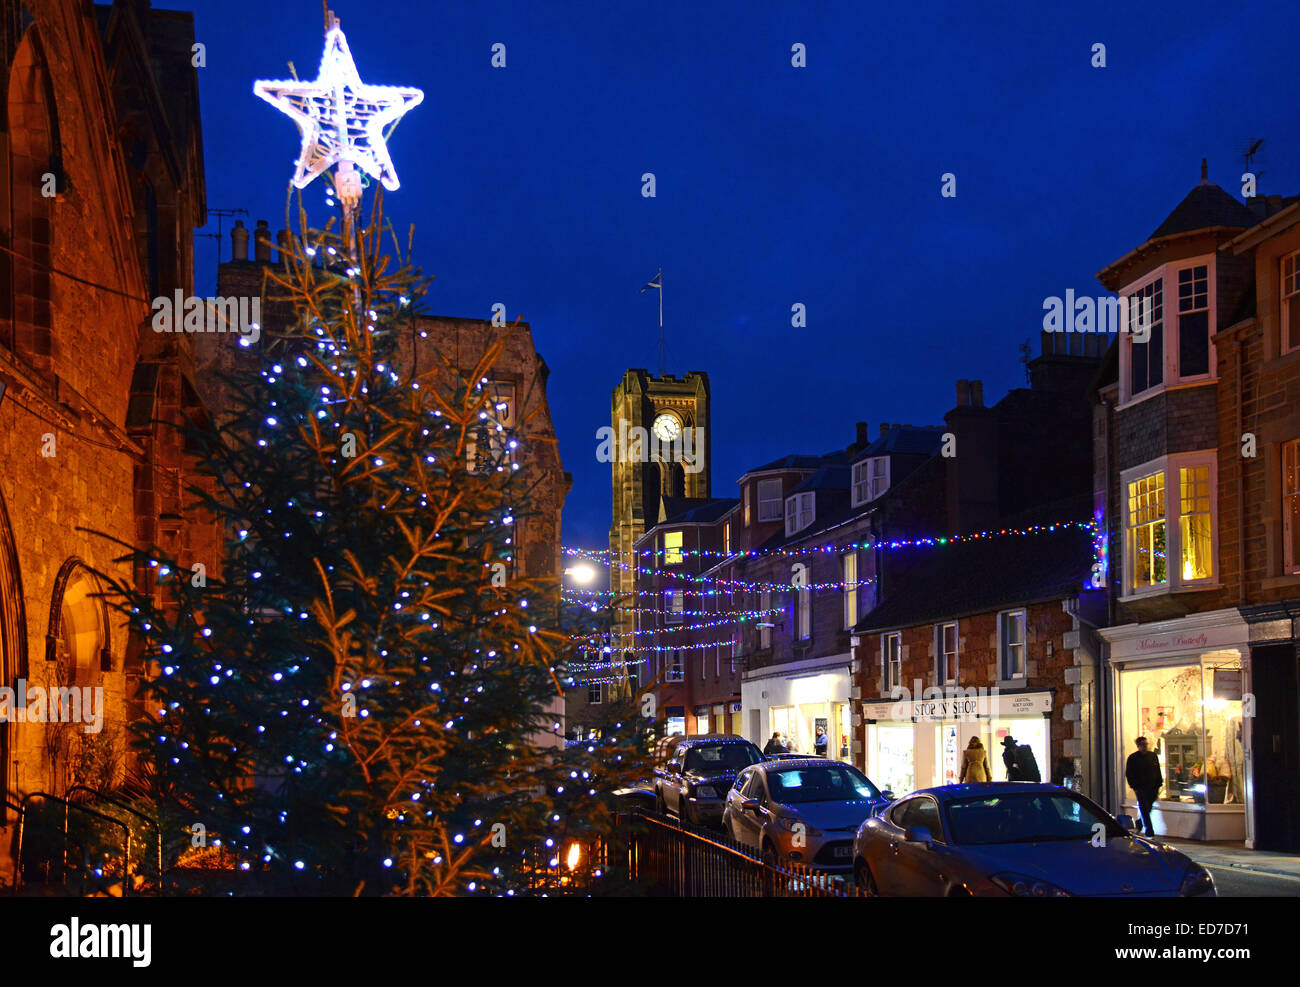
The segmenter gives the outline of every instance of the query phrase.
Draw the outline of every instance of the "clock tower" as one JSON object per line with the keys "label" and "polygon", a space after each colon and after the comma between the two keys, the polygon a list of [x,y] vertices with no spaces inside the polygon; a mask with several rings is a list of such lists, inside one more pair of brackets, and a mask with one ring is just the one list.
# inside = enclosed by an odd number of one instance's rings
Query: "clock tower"
{"label": "clock tower", "polygon": [[[711,496],[710,427],[710,394],[707,373],[700,372],[654,377],[645,369],[629,369],[612,393],[611,420],[617,454],[612,457],[612,522],[610,530],[611,569],[610,578],[615,608],[636,605],[630,596],[634,589],[634,572],[618,565],[653,565],[654,559],[633,560],[635,541],[663,518],[665,498],[707,499]],[[615,632],[628,641],[635,624],[632,612],[616,609]],[[660,449],[674,451],[670,456],[655,456],[650,453]]]}

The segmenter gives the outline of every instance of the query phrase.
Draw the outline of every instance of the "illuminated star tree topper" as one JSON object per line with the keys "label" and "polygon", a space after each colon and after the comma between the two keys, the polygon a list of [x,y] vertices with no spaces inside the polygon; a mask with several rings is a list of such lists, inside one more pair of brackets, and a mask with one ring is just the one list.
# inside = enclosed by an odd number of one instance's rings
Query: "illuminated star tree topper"
{"label": "illuminated star tree topper", "polygon": [[254,82],[254,93],[292,118],[301,130],[302,144],[292,184],[302,189],[330,167],[338,164],[335,185],[346,212],[355,213],[361,199],[361,179],[358,168],[390,190],[396,190],[400,184],[386,144],[388,135],[401,117],[424,100],[420,89],[365,84],[361,80],[338,19],[331,12],[317,78],[313,81],[285,80],[265,80]]}

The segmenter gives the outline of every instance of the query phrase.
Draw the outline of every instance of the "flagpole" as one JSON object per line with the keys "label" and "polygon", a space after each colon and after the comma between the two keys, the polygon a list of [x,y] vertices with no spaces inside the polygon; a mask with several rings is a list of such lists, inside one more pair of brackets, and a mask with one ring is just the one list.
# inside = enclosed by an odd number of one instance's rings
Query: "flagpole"
{"label": "flagpole", "polygon": [[665,374],[665,342],[663,320],[663,292],[662,269],[660,267],[658,275],[660,297],[659,302],[660,353],[660,377],[662,378]]}

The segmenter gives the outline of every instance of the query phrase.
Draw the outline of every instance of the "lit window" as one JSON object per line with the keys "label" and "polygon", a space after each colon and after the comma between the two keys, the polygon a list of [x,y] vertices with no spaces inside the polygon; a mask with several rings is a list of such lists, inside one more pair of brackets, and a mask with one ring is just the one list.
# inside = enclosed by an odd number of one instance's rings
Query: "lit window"
{"label": "lit window", "polygon": [[1283,529],[1285,545],[1285,564],[1287,573],[1300,573],[1300,438],[1286,443],[1282,446],[1283,472],[1282,485],[1283,507]]}
{"label": "lit window", "polygon": [[1210,466],[1204,465],[1180,468],[1180,547],[1182,580],[1210,579],[1213,575]]}
{"label": "lit window", "polygon": [[759,480],[758,487],[758,522],[781,520],[782,514],[782,485],[779,479]]}
{"label": "lit window", "polygon": [[675,532],[668,532],[664,534],[664,565],[680,565],[683,561],[683,534],[680,530]]}
{"label": "lit window", "polygon": [[664,592],[667,623],[679,623],[683,620],[684,606],[684,592],[679,589],[669,589]]}
{"label": "lit window", "polygon": [[731,525],[729,520],[723,524],[722,535],[722,550],[724,555],[729,555],[731,550]]}
{"label": "lit window", "polygon": [[1282,352],[1286,353],[1300,348],[1300,251],[1283,258],[1281,291],[1282,301],[1281,310]]}
{"label": "lit window", "polygon": [[809,639],[811,632],[811,588],[805,587],[792,590],[795,596],[795,620],[796,640],[803,641]]}
{"label": "lit window", "polygon": [[759,619],[760,626],[759,635],[759,649],[769,649],[771,645],[771,632],[773,623],[772,602],[772,591],[762,591],[760,607],[762,612]]}
{"label": "lit window", "polygon": [[745,527],[749,527],[751,523],[751,507],[750,498],[751,488],[747,484],[743,489],[743,523]]}
{"label": "lit window", "polygon": [[1002,612],[998,615],[999,631],[1000,678],[1004,680],[1018,679],[1026,677],[1025,646],[1026,614],[1024,610]]}
{"label": "lit window", "polygon": [[1164,472],[1158,472],[1128,483],[1128,544],[1130,560],[1130,587],[1136,589],[1165,584],[1168,578],[1166,546]]}

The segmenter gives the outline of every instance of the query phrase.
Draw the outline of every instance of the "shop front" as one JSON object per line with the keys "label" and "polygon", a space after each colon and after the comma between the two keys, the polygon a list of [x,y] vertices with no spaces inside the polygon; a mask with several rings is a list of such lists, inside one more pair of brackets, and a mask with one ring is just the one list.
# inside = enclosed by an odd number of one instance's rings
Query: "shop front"
{"label": "shop front", "polygon": [[1248,627],[1237,610],[1231,608],[1164,622],[1127,625],[1100,631],[1110,645],[1109,665],[1113,674],[1114,804],[1138,819],[1136,795],[1125,780],[1125,765],[1138,737],[1145,737],[1159,760],[1163,782],[1154,806],[1153,819],[1158,835],[1200,840],[1252,841],[1251,790],[1248,775],[1250,752],[1249,677]]}
{"label": "shop front", "polygon": [[865,771],[877,786],[900,796],[914,790],[959,782],[963,753],[972,739],[978,737],[986,752],[993,780],[1002,781],[1008,776],[1003,761],[1004,741],[1010,739],[1014,746],[1028,745],[1043,781],[1049,780],[1053,694],[1048,690],[1005,693],[991,691],[926,699],[864,703],[862,708],[866,745]]}
{"label": "shop front", "polygon": [[811,755],[816,754],[816,739],[819,728],[827,737],[826,752],[830,759],[847,759],[849,755],[850,720],[850,690],[849,659],[847,655],[767,667],[747,674],[742,686],[742,705],[749,713],[745,737],[763,747],[775,731],[782,734],[790,751]]}

